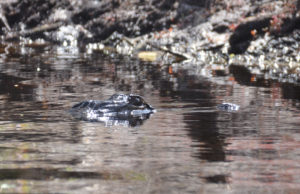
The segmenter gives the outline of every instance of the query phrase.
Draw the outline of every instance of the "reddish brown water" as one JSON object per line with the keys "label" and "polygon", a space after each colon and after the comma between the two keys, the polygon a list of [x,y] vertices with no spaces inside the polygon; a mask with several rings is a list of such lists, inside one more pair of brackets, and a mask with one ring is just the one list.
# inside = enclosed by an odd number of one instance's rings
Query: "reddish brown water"
{"label": "reddish brown water", "polygon": [[[300,189],[300,109],[300,92],[299,87],[287,84],[281,84],[270,82],[256,82],[241,73],[236,73],[232,76],[204,78],[197,73],[199,69],[180,67],[172,70],[168,67],[153,63],[147,63],[116,57],[112,58],[98,54],[69,53],[51,49],[45,48],[23,48],[25,51],[2,55],[0,61],[0,193],[7,193],[267,193],[298,193]],[[80,121],[73,118],[68,114],[68,109],[77,102],[88,99],[106,99],[114,93],[134,93],[142,95],[147,102],[157,109],[156,113],[138,127],[130,127],[122,125],[110,126],[103,123]],[[222,112],[215,108],[221,102],[231,102],[241,106],[238,112]]]}

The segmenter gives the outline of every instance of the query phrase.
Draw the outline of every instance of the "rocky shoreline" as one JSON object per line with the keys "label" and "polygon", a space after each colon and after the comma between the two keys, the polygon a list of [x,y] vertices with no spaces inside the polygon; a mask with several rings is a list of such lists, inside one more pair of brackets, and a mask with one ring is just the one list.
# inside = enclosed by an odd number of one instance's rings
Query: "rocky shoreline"
{"label": "rocky shoreline", "polygon": [[275,79],[285,82],[299,83],[300,73],[300,57],[299,53],[300,25],[299,9],[300,5],[299,0],[277,1],[268,1],[232,0],[228,1],[210,0],[199,1],[195,0],[153,0],[149,1],[139,0],[104,0],[100,1],[90,0],[70,1],[72,0],[52,1],[7,0],[1,2],[1,12],[0,16],[2,27],[0,31],[3,45],[13,42],[37,42],[41,40],[69,47],[79,47],[84,49],[88,52],[116,53],[139,58],[143,60],[154,61],[165,64],[183,65],[188,64],[198,64],[214,71],[222,71],[226,75],[229,65],[241,65],[255,75],[267,79]]}

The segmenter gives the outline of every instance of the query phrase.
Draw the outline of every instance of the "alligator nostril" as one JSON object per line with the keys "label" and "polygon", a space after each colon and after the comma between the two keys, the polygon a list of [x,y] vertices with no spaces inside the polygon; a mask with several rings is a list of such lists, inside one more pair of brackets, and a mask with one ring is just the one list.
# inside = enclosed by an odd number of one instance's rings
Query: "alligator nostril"
{"label": "alligator nostril", "polygon": [[151,105],[147,104],[147,108],[151,110],[155,110],[154,109]]}

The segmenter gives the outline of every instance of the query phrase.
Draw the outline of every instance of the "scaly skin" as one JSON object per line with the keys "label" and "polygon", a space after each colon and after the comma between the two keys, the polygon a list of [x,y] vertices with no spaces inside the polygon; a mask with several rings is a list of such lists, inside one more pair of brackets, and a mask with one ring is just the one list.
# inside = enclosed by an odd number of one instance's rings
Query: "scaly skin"
{"label": "scaly skin", "polygon": [[137,119],[142,121],[150,117],[148,116],[155,112],[154,108],[145,102],[142,97],[132,94],[127,95],[123,94],[116,94],[112,96],[107,100],[103,101],[93,100],[83,101],[74,105],[70,110],[70,113],[76,118],[89,121],[101,121],[99,122],[116,121],[123,122],[127,120],[129,123],[129,125],[132,120],[136,121]]}

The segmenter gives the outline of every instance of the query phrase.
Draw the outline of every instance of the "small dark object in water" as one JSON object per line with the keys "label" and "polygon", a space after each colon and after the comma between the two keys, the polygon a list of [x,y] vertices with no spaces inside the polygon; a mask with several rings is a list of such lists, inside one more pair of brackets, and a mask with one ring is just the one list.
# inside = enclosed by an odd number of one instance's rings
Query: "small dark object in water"
{"label": "small dark object in water", "polygon": [[83,101],[74,105],[70,110],[73,117],[83,120],[90,121],[96,121],[103,122],[110,126],[113,125],[119,125],[132,126],[141,125],[144,120],[148,119],[151,114],[155,112],[154,108],[150,105],[146,103],[142,97],[137,95],[131,94],[127,95],[123,94],[114,94],[107,100],[103,101],[93,100]]}
{"label": "small dark object in water", "polygon": [[234,111],[238,111],[240,107],[241,106],[231,103],[221,103],[223,104],[219,104],[217,107],[219,110],[231,112]]}

